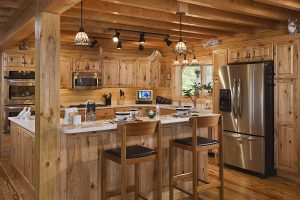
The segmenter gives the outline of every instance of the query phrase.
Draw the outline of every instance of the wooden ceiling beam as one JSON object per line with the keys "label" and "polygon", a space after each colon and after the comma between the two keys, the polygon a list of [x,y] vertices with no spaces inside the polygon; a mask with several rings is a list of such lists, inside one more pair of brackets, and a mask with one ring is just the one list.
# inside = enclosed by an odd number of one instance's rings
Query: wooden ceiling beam
{"label": "wooden ceiling beam", "polygon": [[[148,27],[161,28],[172,30],[179,30],[179,25],[155,20],[146,20],[133,17],[121,16],[111,14],[101,13],[93,11],[89,11],[84,13],[84,19],[117,23],[126,24],[128,25]],[[182,31],[184,32],[197,33],[209,35],[213,37],[214,36],[233,36],[233,32],[225,31],[218,30],[205,28],[189,26],[187,25],[182,25]],[[62,16],[66,16],[80,19],[80,11],[81,10],[73,8],[69,10],[62,14]]]}
{"label": "wooden ceiling beam", "polygon": [[[92,31],[93,32],[98,32],[97,30],[101,31],[105,29],[111,28],[116,29],[125,29],[135,31],[144,32],[142,31],[149,32],[153,32],[169,34],[171,37],[175,36],[179,37],[179,31],[170,30],[162,29],[165,27],[155,28],[151,27],[135,26],[110,22],[95,21],[89,20],[84,20],[84,24],[86,32]],[[78,30],[79,28],[79,22],[77,18],[65,17],[62,16],[61,19],[61,29],[66,30],[72,26],[76,26]],[[184,39],[187,38],[191,38],[199,40],[204,39],[208,39],[212,38],[211,36],[202,34],[195,33],[191,33],[183,32],[182,35]],[[94,30],[90,30],[89,27],[93,29]]]}
{"label": "wooden ceiling beam", "polygon": [[[112,3],[100,1],[89,0],[85,0],[84,10],[88,10],[98,12],[118,15],[131,17],[132,16],[142,19],[152,20],[154,19],[160,21],[173,23],[178,24],[180,19],[175,14],[142,8],[138,7],[123,5]],[[253,27],[221,22],[210,20],[187,16],[182,19],[183,24],[191,26],[201,27],[235,32],[248,33],[253,33],[254,31]],[[74,8],[80,9],[80,6],[77,4]]]}
{"label": "wooden ceiling beam", "polygon": [[[188,4],[188,11],[187,16],[190,16],[200,18],[217,21],[230,23],[244,25],[267,28],[265,27],[272,27],[277,24],[276,21],[269,20],[251,16],[241,14],[232,12],[223,11],[216,9],[195,5]],[[175,0],[150,0],[152,1],[146,0],[101,0],[103,1],[120,4],[121,5],[125,5],[134,6],[147,9],[155,10],[163,12],[167,12],[175,14],[178,10],[179,6]],[[234,4],[231,1],[230,4]],[[222,2],[224,1],[219,1]]]}
{"label": "wooden ceiling beam", "polygon": [[227,11],[232,12],[248,15],[258,17],[274,20],[282,21],[291,17],[296,17],[294,18],[300,17],[300,13],[295,11],[293,11],[283,8],[273,6],[264,4],[259,2],[256,2],[252,0],[234,0],[236,1],[228,0],[217,1],[205,0],[176,0],[178,1],[187,3],[200,6]]}
{"label": "wooden ceiling beam", "polygon": [[289,9],[297,11],[300,11],[300,1],[298,0],[253,0],[259,2],[261,2],[262,3],[276,6]]}
{"label": "wooden ceiling beam", "polygon": [[19,8],[22,3],[22,1],[20,0],[12,0],[14,1],[10,0],[0,0],[0,7],[7,8]]}

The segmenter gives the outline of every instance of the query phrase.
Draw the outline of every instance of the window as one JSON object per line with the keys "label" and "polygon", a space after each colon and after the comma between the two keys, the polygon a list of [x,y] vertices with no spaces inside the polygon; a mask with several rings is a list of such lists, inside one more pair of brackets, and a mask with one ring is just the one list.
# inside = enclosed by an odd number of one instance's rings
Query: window
{"label": "window", "polygon": [[192,92],[194,92],[194,90],[193,86],[195,83],[203,85],[207,85],[210,83],[212,83],[212,65],[203,65],[201,66],[187,66],[182,69],[182,91],[192,89]]}

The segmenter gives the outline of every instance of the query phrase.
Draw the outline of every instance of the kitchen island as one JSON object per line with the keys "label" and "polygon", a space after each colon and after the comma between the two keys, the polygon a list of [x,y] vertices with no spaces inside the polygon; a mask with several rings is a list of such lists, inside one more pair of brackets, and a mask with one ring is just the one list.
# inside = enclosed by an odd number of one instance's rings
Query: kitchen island
{"label": "kitchen island", "polygon": [[[101,178],[101,159],[103,150],[111,148],[115,148],[120,145],[120,141],[116,131],[117,125],[108,120],[100,120],[92,125],[70,126],[61,125],[61,152],[60,161],[61,165],[60,178],[60,195],[61,199],[70,199],[75,200],[80,199],[84,200],[93,199],[99,199],[101,192],[100,182]],[[12,144],[11,161],[32,187],[34,181],[34,125],[35,123],[34,118],[27,120],[22,120],[15,118],[8,118],[11,122]],[[191,131],[188,125],[188,118],[177,118],[170,116],[161,116],[158,120],[161,120],[162,126],[163,168],[163,187],[167,189],[169,177],[168,173],[169,169],[168,152],[169,140],[177,138],[187,137],[191,136]],[[154,162],[149,162],[142,165],[141,184],[141,190],[145,195],[150,194],[155,183]],[[107,191],[116,191],[119,187],[119,166],[112,162],[108,162],[108,176]],[[191,153],[176,150],[177,162],[176,171],[181,173],[191,171]],[[136,144],[154,148],[155,140],[150,136],[132,138],[127,145],[132,145]],[[199,177],[205,180],[207,175],[207,153],[203,152],[199,154]],[[134,185],[134,177],[133,166],[127,166],[127,182],[130,190],[132,190]],[[208,129],[199,130],[201,136],[208,136]],[[210,113],[204,112],[202,113],[197,113],[201,116],[214,115]],[[150,120],[147,118],[140,118],[143,120]]]}

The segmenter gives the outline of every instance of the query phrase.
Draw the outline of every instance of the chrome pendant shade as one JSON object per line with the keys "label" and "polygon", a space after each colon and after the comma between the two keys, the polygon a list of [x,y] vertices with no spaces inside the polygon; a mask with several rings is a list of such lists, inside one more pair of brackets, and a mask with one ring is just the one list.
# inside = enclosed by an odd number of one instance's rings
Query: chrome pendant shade
{"label": "chrome pendant shade", "polygon": [[82,4],[82,0],[81,2],[81,25],[79,30],[75,37],[74,41],[74,45],[79,46],[90,46],[90,44],[91,44],[87,34],[85,32],[82,23],[83,25],[82,21],[83,19],[82,15],[83,17]]}

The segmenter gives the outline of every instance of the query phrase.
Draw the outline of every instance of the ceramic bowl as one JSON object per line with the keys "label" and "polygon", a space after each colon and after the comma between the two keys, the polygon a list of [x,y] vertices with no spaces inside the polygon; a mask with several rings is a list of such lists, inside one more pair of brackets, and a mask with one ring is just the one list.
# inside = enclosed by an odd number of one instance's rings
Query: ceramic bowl
{"label": "ceramic bowl", "polygon": [[190,109],[188,108],[183,107],[181,108],[176,108],[176,111],[177,115],[184,116],[184,115],[188,115]]}
{"label": "ceramic bowl", "polygon": [[126,121],[130,116],[130,112],[116,112],[115,115],[118,120],[122,121]]}
{"label": "ceramic bowl", "polygon": [[150,119],[151,119],[155,117],[156,115],[156,113],[155,112],[151,113],[149,111],[148,116]]}

